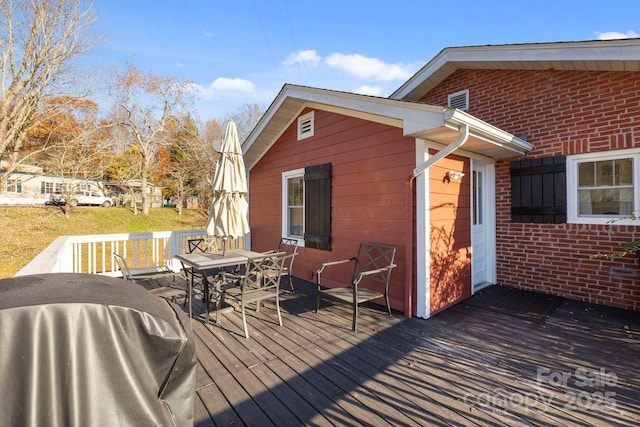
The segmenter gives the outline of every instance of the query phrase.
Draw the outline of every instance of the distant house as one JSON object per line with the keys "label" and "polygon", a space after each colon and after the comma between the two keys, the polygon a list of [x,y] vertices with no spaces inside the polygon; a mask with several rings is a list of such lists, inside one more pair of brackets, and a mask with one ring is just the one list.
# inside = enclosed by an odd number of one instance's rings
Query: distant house
{"label": "distant house", "polygon": [[[0,205],[41,205],[49,202],[51,194],[80,191],[97,191],[113,199],[114,204],[121,205],[130,203],[132,189],[136,196],[136,201],[140,201],[139,189],[140,181],[131,181],[123,182],[78,178],[66,178],[44,174],[41,168],[31,166],[22,168],[22,170],[11,173],[0,193]],[[162,207],[162,187],[149,185],[151,207]]]}
{"label": "distant house", "polygon": [[41,170],[35,170],[31,168],[26,171],[13,172],[6,181],[5,188],[1,189],[0,194],[0,205],[33,205],[44,204],[48,202],[52,193],[63,193],[66,186],[73,185],[76,190],[98,191],[108,195],[109,194],[103,182],[99,180],[83,179],[69,179],[43,174]]}
{"label": "distant house", "polygon": [[361,240],[397,245],[399,266],[392,274],[391,306],[410,315],[428,317],[461,301],[489,285],[496,284],[544,292],[595,303],[636,310],[640,309],[639,267],[634,259],[594,260],[589,255],[614,249],[621,242],[640,238],[635,221],[620,220],[640,208],[640,39],[446,48],[387,99],[286,84],[243,145],[249,173],[251,244],[257,250],[273,248],[281,236],[297,238],[302,247],[293,274],[311,281],[319,263],[352,256]]}

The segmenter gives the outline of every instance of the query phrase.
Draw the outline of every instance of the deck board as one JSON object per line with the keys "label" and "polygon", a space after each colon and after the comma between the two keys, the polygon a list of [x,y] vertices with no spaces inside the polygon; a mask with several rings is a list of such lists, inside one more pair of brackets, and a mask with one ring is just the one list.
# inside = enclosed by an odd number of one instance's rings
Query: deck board
{"label": "deck board", "polygon": [[[632,426],[640,424],[640,314],[567,300],[551,300],[522,291],[483,293],[481,298],[461,303],[429,319],[408,319],[396,312],[391,318],[378,306],[364,304],[360,313],[358,331],[352,333],[350,306],[323,301],[319,315],[315,313],[311,283],[295,280],[296,294],[284,293],[281,302],[284,327],[278,326],[273,304],[268,302],[258,313],[248,309],[249,339],[244,338],[239,313],[231,312],[221,315],[221,325],[202,323],[202,303],[195,300],[193,327],[196,337],[197,366],[195,416],[196,426],[257,425],[285,425],[342,426],[365,425],[481,426],[490,425],[539,426],[609,425]],[[141,283],[149,288],[169,279],[160,276]],[[592,380],[601,384],[580,383],[580,371]],[[531,297],[526,304],[516,304],[517,292],[523,298]],[[564,385],[551,380],[561,375],[568,376]],[[615,401],[601,401],[606,391]]]}

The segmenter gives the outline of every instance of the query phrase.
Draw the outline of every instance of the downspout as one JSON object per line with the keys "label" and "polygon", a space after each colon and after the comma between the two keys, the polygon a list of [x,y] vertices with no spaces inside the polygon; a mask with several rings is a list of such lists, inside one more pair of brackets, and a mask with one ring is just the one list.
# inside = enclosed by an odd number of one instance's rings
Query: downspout
{"label": "downspout", "polygon": [[443,158],[447,156],[452,153],[466,143],[468,139],[469,133],[469,126],[466,124],[460,124],[460,134],[458,138],[454,142],[450,144],[423,163],[414,169],[413,177],[415,178],[439,161]]}
{"label": "downspout", "polygon": [[455,141],[444,148],[414,169],[413,175],[409,177],[407,184],[406,208],[407,224],[406,241],[405,245],[406,249],[405,266],[406,270],[405,279],[405,317],[413,317],[412,302],[412,295],[413,273],[416,268],[413,251],[414,243],[414,231],[413,200],[414,182],[417,177],[439,161],[454,152],[467,142],[469,135],[469,125],[465,124],[461,124],[459,137]]}

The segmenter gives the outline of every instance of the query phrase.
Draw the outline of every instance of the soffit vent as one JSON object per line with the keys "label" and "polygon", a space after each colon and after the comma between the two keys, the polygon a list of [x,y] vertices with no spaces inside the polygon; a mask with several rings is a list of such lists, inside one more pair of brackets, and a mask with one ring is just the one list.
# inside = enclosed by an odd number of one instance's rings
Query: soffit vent
{"label": "soffit vent", "polygon": [[452,108],[459,109],[464,111],[468,110],[469,106],[468,98],[469,96],[469,90],[462,90],[464,91],[457,92],[448,96],[448,106]]}

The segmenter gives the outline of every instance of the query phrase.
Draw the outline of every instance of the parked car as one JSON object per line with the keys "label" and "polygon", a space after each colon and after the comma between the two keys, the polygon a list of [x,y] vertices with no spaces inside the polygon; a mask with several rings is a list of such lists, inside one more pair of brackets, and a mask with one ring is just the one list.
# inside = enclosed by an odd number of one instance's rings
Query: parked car
{"label": "parked car", "polygon": [[113,203],[110,197],[104,196],[94,191],[84,191],[73,194],[70,199],[69,204],[71,207],[82,205],[93,205],[106,207],[110,207]]}
{"label": "parked car", "polygon": [[66,204],[66,198],[64,194],[60,193],[52,193],[50,196],[49,202],[46,204],[57,206],[61,206]]}

